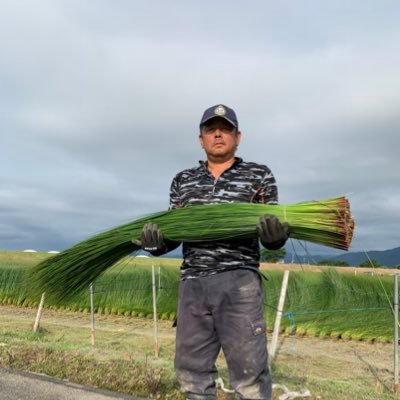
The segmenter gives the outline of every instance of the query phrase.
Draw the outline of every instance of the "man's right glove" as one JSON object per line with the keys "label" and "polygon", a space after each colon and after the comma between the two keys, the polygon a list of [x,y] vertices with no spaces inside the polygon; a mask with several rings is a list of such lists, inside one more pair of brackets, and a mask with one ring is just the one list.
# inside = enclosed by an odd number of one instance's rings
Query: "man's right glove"
{"label": "man's right glove", "polygon": [[276,250],[280,248],[284,245],[287,240],[289,236],[289,226],[287,222],[281,223],[278,218],[273,215],[266,214],[262,216],[256,226],[257,231],[259,238],[261,242],[264,247],[270,250]]}
{"label": "man's right glove", "polygon": [[132,240],[132,244],[133,243],[139,246],[144,250],[150,253],[155,256],[159,256],[168,252],[178,247],[180,243],[167,240],[165,240],[162,233],[157,224],[149,223],[143,226],[140,240]]}

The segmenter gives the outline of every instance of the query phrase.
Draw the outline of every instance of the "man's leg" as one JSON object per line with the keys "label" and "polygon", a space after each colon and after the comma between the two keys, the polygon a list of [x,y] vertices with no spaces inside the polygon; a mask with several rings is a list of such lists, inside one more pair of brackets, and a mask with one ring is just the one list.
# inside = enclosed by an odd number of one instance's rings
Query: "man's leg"
{"label": "man's leg", "polygon": [[229,369],[231,385],[236,390],[236,399],[270,400],[272,395],[272,384],[268,364],[266,336],[266,325],[263,313],[263,297],[260,279],[255,272],[248,270],[236,270],[219,274],[223,280],[219,287],[219,291],[224,290],[226,297],[220,299],[220,303],[216,305],[214,315],[218,336],[222,346]]}
{"label": "man's leg", "polygon": [[176,344],[175,367],[178,380],[181,386],[182,391],[186,393],[187,399],[194,400],[212,400],[216,399],[216,391],[215,380],[217,377],[217,370],[215,366],[215,362],[221,347],[216,334],[213,320],[207,300],[207,277],[201,278],[189,279],[181,282],[179,292],[177,321]]}

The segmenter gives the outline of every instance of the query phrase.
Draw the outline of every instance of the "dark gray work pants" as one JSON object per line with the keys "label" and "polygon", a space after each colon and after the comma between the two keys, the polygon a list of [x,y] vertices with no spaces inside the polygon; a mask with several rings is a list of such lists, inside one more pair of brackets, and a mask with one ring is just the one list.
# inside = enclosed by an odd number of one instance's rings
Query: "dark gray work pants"
{"label": "dark gray work pants", "polygon": [[175,365],[178,380],[188,399],[199,400],[209,400],[216,399],[215,381],[217,374],[215,363],[221,347],[226,359],[230,376],[230,384],[235,390],[237,399],[271,400],[271,379],[267,363],[266,326],[263,314],[263,297],[259,275],[254,270],[238,269],[205,277],[183,280],[180,285],[179,292]]}

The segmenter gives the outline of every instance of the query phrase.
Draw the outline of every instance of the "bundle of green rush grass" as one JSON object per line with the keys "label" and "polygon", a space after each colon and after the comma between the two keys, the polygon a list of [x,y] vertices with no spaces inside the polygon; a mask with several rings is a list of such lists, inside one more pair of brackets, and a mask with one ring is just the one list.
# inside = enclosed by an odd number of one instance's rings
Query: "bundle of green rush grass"
{"label": "bundle of green rush grass", "polygon": [[271,205],[247,203],[237,203],[215,204],[187,207],[156,213],[104,232],[79,243],[57,255],[45,260],[33,268],[28,283],[38,292],[44,292],[55,300],[69,298],[85,288],[111,266],[126,256],[140,249],[132,243],[132,239],[139,239],[143,224],[151,222],[157,224],[167,239],[185,242],[207,241],[253,237],[256,233],[256,224],[262,214],[273,214],[290,225],[290,238],[309,241],[335,248],[347,250],[352,240],[354,221],[351,215],[349,202],[345,196],[326,200],[305,202],[289,205]]}

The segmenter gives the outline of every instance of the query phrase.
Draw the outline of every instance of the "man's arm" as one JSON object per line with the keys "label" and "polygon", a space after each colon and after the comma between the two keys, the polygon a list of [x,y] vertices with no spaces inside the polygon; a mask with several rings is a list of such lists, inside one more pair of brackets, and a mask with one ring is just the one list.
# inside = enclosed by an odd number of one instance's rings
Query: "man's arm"
{"label": "man's arm", "polygon": [[[287,222],[282,223],[273,215],[268,214],[261,217],[256,227],[258,236],[262,245],[269,250],[276,250],[284,246],[289,236],[289,226]],[[260,191],[260,202],[267,204],[275,205],[278,204],[278,191],[275,178],[271,171],[268,168],[262,180]]]}
{"label": "man's arm", "polygon": [[[132,242],[140,247],[154,256],[160,256],[169,252],[177,248],[180,244],[180,242],[169,240],[164,238],[163,234],[157,225],[152,223],[144,225],[142,229],[141,236],[140,240],[133,240]],[[171,184],[170,193],[170,209],[177,208],[176,204],[179,204],[179,187],[176,176]]]}
{"label": "man's arm", "polygon": [[278,204],[278,190],[276,180],[273,174],[270,169],[267,167],[266,171],[261,181],[259,192],[259,202],[261,203],[274,205]]}

